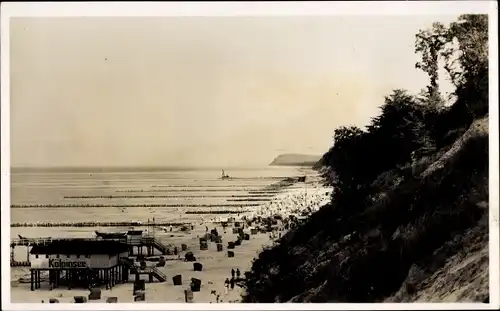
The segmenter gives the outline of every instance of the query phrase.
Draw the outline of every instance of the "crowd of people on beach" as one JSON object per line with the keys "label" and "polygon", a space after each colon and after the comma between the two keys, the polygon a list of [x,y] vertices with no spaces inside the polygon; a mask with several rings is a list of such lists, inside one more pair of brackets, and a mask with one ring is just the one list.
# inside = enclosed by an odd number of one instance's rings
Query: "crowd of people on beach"
{"label": "crowd of people on beach", "polygon": [[[281,220],[274,231],[269,232],[269,236],[271,241],[275,242],[281,238],[283,233],[290,228],[293,223],[290,219],[297,219],[297,217],[306,217],[310,214],[316,211],[322,206],[330,202],[331,190],[321,187],[307,190],[300,189],[296,191],[291,191],[278,197],[253,211],[240,216],[239,218],[231,217],[230,221],[242,221],[245,228],[245,221],[258,219],[271,219],[275,217]],[[241,271],[238,269],[231,269],[231,277],[226,278],[224,282],[224,295],[226,298],[230,290],[234,290],[235,286],[241,279]],[[215,299],[215,303],[223,302],[220,294],[214,291]],[[210,221],[215,222],[227,221],[228,219],[219,218],[211,218]],[[205,225],[207,232],[209,227]]]}

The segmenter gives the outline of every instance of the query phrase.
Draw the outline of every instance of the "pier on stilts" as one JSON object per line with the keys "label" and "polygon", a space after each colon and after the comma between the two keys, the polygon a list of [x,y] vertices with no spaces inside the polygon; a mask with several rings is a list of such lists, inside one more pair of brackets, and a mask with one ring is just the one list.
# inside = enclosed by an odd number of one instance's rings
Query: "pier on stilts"
{"label": "pier on stilts", "polygon": [[70,269],[30,268],[31,274],[31,291],[41,288],[42,278],[41,279],[42,272],[48,272],[49,276],[48,282],[52,289],[58,288],[62,285],[66,285],[68,289],[77,288],[84,288],[106,286],[107,290],[118,284],[122,284],[128,282],[128,278],[129,272],[127,267],[122,265],[118,265],[108,268],[92,268]]}
{"label": "pier on stilts", "polygon": [[[154,236],[142,235],[142,231],[129,231],[126,236],[119,238],[105,238],[101,237],[84,239],[80,238],[67,239],[41,238],[26,238],[22,237],[11,239],[11,267],[31,266],[31,290],[39,289],[42,282],[42,274],[48,274],[48,280],[52,289],[66,284],[68,288],[79,287],[100,286],[105,285],[107,289],[121,283],[129,282],[129,274],[135,275],[136,281],[142,275],[148,275],[150,283],[154,281],[165,282],[168,276],[155,267],[139,267],[131,260],[127,259],[127,256],[152,256],[156,250],[165,256],[170,250]],[[79,255],[73,255],[68,248],[73,248],[76,254],[85,247],[75,248],[74,244],[90,246],[101,243],[117,243],[121,245],[120,255],[116,257],[116,262],[110,263],[105,267],[91,267],[92,261],[86,261],[94,255],[86,255],[85,259]],[[14,249],[19,246],[25,246],[27,250],[27,261],[21,262],[15,260]],[[53,260],[73,264],[87,262],[82,266],[66,268],[61,262],[62,266],[55,268],[50,266]],[[59,245],[56,253],[53,249],[53,245]],[[43,282],[48,281],[44,275]],[[46,263],[40,265],[41,260]],[[35,248],[35,252],[29,251]],[[48,252],[43,254],[44,250]]]}
{"label": "pier on stilts", "polygon": [[[153,256],[155,249],[163,255],[166,255],[168,251],[168,247],[162,243],[158,239],[153,236],[142,236],[142,231],[140,236],[136,237],[118,238],[108,238],[104,239],[100,238],[89,238],[83,240],[112,240],[121,242],[127,244],[129,247],[129,256]],[[41,238],[17,238],[11,239],[11,266],[20,266],[19,262],[14,260],[14,249],[18,246],[27,246],[27,262],[29,262],[29,249],[34,245],[44,245],[54,241],[69,240],[73,240],[75,239],[61,238],[39,237]]]}

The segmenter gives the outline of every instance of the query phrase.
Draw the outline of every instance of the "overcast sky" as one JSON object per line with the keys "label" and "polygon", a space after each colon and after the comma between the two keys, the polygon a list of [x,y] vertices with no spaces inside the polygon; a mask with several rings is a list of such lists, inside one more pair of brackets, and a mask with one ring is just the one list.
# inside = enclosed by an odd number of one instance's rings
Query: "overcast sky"
{"label": "overcast sky", "polygon": [[414,36],[419,29],[429,27],[433,21],[451,22],[457,16],[404,16],[338,17],[276,17],[244,18],[240,17],[82,18],[45,18],[11,19],[11,162],[13,166],[256,166],[268,164],[277,154],[286,152],[322,154],[330,147],[334,128],[343,125],[365,125],[376,115],[385,95],[395,88],[404,88],[417,92],[427,84],[427,76],[415,69]]}

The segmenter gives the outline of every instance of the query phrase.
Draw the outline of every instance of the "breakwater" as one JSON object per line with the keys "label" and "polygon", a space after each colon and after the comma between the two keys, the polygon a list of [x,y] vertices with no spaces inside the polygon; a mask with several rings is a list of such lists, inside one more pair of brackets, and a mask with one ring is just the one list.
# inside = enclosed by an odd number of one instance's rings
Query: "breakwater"
{"label": "breakwater", "polygon": [[11,261],[10,264],[11,267],[30,267],[31,265],[32,264],[28,261]]}
{"label": "breakwater", "polygon": [[247,193],[252,194],[278,194],[282,192],[283,191],[277,191],[271,190],[273,191],[258,190],[254,190],[256,191],[250,191]]}
{"label": "breakwater", "polygon": [[254,188],[259,186],[260,185],[250,184],[226,184],[220,185],[153,185],[150,187],[155,188],[235,188],[250,187]]}
{"label": "breakwater", "polygon": [[112,207],[119,208],[128,208],[139,207],[143,208],[158,207],[185,207],[187,208],[196,207],[252,207],[259,206],[259,204],[194,204],[134,204],[13,204],[10,208],[97,208],[108,208]]}
{"label": "breakwater", "polygon": [[[163,193],[174,192],[245,192],[264,191],[253,188],[249,189],[240,188],[234,189],[188,189],[182,188],[184,189],[174,189],[176,190],[170,189],[120,189],[115,191],[118,193],[158,193],[165,192]],[[273,189],[277,189],[275,188],[270,188]]]}
{"label": "breakwater", "polygon": [[244,199],[228,199],[225,201],[230,202],[267,202],[271,201],[271,199],[255,198],[248,198]]}
{"label": "breakwater", "polygon": [[215,211],[186,211],[185,214],[236,214],[245,213],[249,211],[244,211],[224,210],[217,210]]}
{"label": "breakwater", "polygon": [[63,199],[113,199],[136,198],[272,198],[272,195],[260,194],[256,194],[252,195],[100,195],[72,196],[64,196]]}
{"label": "breakwater", "polygon": [[21,223],[12,223],[10,227],[126,227],[143,226],[147,225],[152,226],[180,226],[189,225],[189,222],[181,222],[183,223],[175,222],[153,222],[129,221],[121,221],[119,222],[55,222]]}

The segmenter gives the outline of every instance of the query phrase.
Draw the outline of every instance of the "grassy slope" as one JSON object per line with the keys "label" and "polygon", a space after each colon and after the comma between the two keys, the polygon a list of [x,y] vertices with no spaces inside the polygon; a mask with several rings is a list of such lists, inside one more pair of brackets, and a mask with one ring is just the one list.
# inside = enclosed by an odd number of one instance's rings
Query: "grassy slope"
{"label": "grassy slope", "polygon": [[[281,244],[262,252],[247,275],[248,294],[243,300],[247,302],[349,302],[461,300],[485,301],[488,291],[487,271],[488,151],[488,118],[476,121],[453,145],[421,160],[415,166],[391,170],[383,174],[373,183],[378,192],[365,202],[365,206],[359,213],[345,217],[332,206],[326,206],[319,211],[304,225],[286,235]],[[477,272],[475,280],[470,273],[463,273],[471,269]]]}

